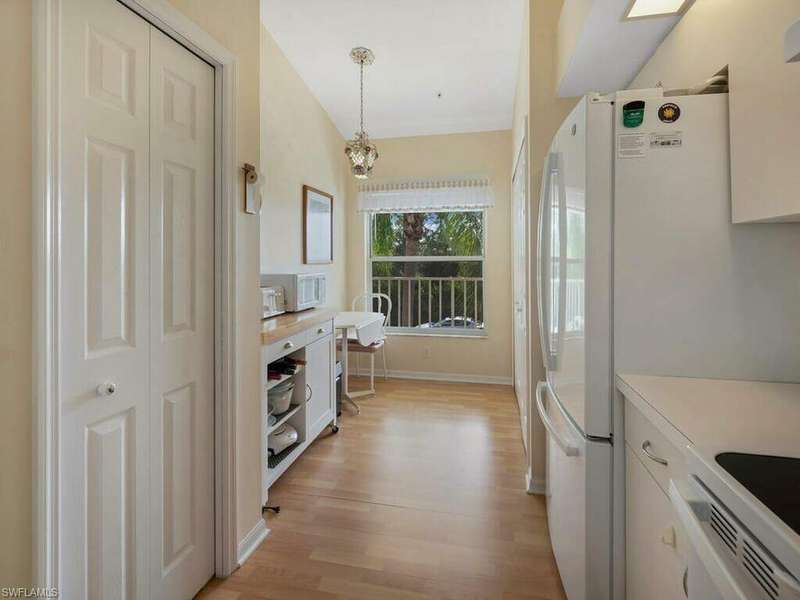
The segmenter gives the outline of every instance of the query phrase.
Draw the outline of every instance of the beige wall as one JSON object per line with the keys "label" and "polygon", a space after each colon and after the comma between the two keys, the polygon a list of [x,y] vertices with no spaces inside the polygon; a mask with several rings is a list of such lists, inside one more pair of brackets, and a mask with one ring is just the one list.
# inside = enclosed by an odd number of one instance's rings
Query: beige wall
{"label": "beige wall", "polygon": [[[783,66],[783,36],[787,28],[800,17],[800,3],[796,0],[770,0],[766,2],[743,2],[739,0],[696,0],[692,6],[662,43],[653,56],[644,66],[631,84],[630,88],[654,87],[660,80],[665,88],[681,88],[700,83],[726,65],[731,65],[732,93],[741,74],[750,77],[753,71],[772,63]],[[765,60],[764,52],[769,52],[769,60]]]}
{"label": "beige wall", "polygon": [[[261,26],[261,171],[265,179],[261,217],[261,272],[315,271],[327,273],[328,304],[338,308],[344,306],[346,294],[345,272],[346,262],[346,212],[349,174],[343,149],[345,142],[328,115],[288,61],[267,30]],[[334,196],[334,263],[330,265],[303,265],[302,244],[302,187],[305,183]]]}
{"label": "beige wall", "polygon": [[571,58],[576,48],[579,38],[591,9],[594,0],[564,0],[558,23],[557,44],[557,54],[556,65],[557,69],[556,82],[562,81]]}
{"label": "beige wall", "polygon": [[32,262],[31,159],[31,0],[3,0],[0,4],[0,53],[3,57],[2,80],[0,87],[0,129],[3,139],[0,149],[0,180],[2,184],[2,206],[0,210],[0,280],[2,284],[2,309],[0,313],[0,382],[2,409],[0,424],[0,585],[26,585],[31,581],[32,525],[31,472],[32,463],[31,450],[31,309],[32,293],[31,266]]}
{"label": "beige wall", "polygon": [[520,55],[518,63],[515,94],[513,107],[512,130],[512,143],[510,148],[512,164],[511,169],[513,170],[522,140],[529,133],[525,126],[525,120],[528,116],[530,97],[530,19],[529,2],[525,2],[523,6],[524,15],[520,30],[521,41],[520,48]]}
{"label": "beige wall", "polygon": [[[374,178],[431,178],[480,173],[490,175],[494,190],[496,206],[487,210],[487,243],[485,273],[487,339],[420,336],[391,336],[386,344],[390,371],[396,371],[477,377],[483,376],[508,381],[511,376],[511,294],[510,249],[510,131],[491,132],[398,138],[376,140],[380,156],[375,168]],[[349,300],[363,292],[365,279],[365,244],[364,217],[355,210],[355,193],[349,211],[348,244]]]}
{"label": "beige wall", "polygon": [[[528,115],[529,199],[528,222],[530,246],[528,272],[530,276],[528,290],[529,320],[528,336],[529,348],[529,402],[537,381],[545,378],[540,348],[534,270],[535,260],[539,194],[544,160],[555,133],[578,99],[559,98],[557,94],[557,61],[558,27],[562,1],[541,2],[534,0],[526,2],[522,39],[523,44],[515,96],[511,153],[515,157],[525,133],[524,120]],[[539,419],[535,418],[532,424],[533,477],[540,482],[544,480],[544,429]]]}

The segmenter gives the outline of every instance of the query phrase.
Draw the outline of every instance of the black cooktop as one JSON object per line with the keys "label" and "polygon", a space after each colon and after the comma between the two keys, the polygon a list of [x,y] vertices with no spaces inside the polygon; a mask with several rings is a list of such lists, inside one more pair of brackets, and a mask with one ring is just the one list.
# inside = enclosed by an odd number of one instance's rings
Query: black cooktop
{"label": "black cooktop", "polygon": [[796,533],[800,536],[800,459],[794,458],[729,452],[716,455],[717,462],[751,493],[774,513]]}

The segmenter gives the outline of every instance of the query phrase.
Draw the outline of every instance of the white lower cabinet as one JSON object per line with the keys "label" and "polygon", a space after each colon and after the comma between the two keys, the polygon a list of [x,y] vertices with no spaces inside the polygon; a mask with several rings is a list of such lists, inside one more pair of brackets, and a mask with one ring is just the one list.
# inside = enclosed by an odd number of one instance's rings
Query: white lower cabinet
{"label": "white lower cabinet", "polygon": [[334,379],[334,351],[333,338],[330,334],[306,346],[306,381],[309,396],[306,405],[308,439],[312,440],[329,424],[334,421],[335,406]]}
{"label": "white lower cabinet", "polygon": [[683,544],[677,518],[668,498],[644,466],[632,448],[626,445],[626,600],[678,600],[685,599],[683,583],[685,563],[681,550]]}
{"label": "white lower cabinet", "polygon": [[[335,340],[333,334],[333,320],[327,320],[262,347],[262,361],[261,431],[262,474],[261,489],[262,504],[267,505],[269,488],[293,463],[320,434],[326,427],[331,426],[333,433],[337,432],[335,380]],[[292,377],[295,385],[289,410],[278,415],[276,423],[269,425],[269,387],[278,381],[270,383],[267,376],[270,364],[284,358],[294,359],[300,367]],[[283,424],[289,425],[297,431],[297,442],[271,458],[268,452],[270,435],[278,435]]]}

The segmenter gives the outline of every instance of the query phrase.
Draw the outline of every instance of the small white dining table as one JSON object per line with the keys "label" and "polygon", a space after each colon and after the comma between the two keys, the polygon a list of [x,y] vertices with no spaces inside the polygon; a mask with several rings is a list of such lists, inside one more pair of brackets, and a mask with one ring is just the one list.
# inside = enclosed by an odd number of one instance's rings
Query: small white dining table
{"label": "small white dining table", "polygon": [[337,313],[334,318],[334,328],[341,332],[342,378],[342,392],[343,398],[352,404],[360,414],[360,408],[354,399],[375,393],[368,390],[356,392],[350,392],[348,388],[348,345],[349,339],[356,339],[362,346],[368,346],[383,337],[383,324],[386,316],[379,312],[369,312],[348,311]]}

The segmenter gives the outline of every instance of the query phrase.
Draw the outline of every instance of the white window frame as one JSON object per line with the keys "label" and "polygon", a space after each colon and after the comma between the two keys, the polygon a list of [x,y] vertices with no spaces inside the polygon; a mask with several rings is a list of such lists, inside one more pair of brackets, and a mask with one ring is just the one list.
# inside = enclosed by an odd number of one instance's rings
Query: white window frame
{"label": "white window frame", "polygon": [[[488,314],[486,302],[486,288],[487,282],[486,259],[488,220],[488,214],[485,208],[479,209],[447,210],[436,209],[403,211],[399,210],[366,213],[366,270],[365,293],[373,293],[373,262],[480,262],[482,266],[482,273],[479,297],[483,312],[483,328],[447,327],[433,328],[386,326],[386,335],[410,336],[455,337],[482,338],[488,337]],[[374,256],[373,251],[372,236],[375,216],[379,214],[402,214],[414,212],[426,213],[449,212],[480,212],[482,216],[481,254],[473,256]],[[386,294],[386,289],[381,291]]]}

